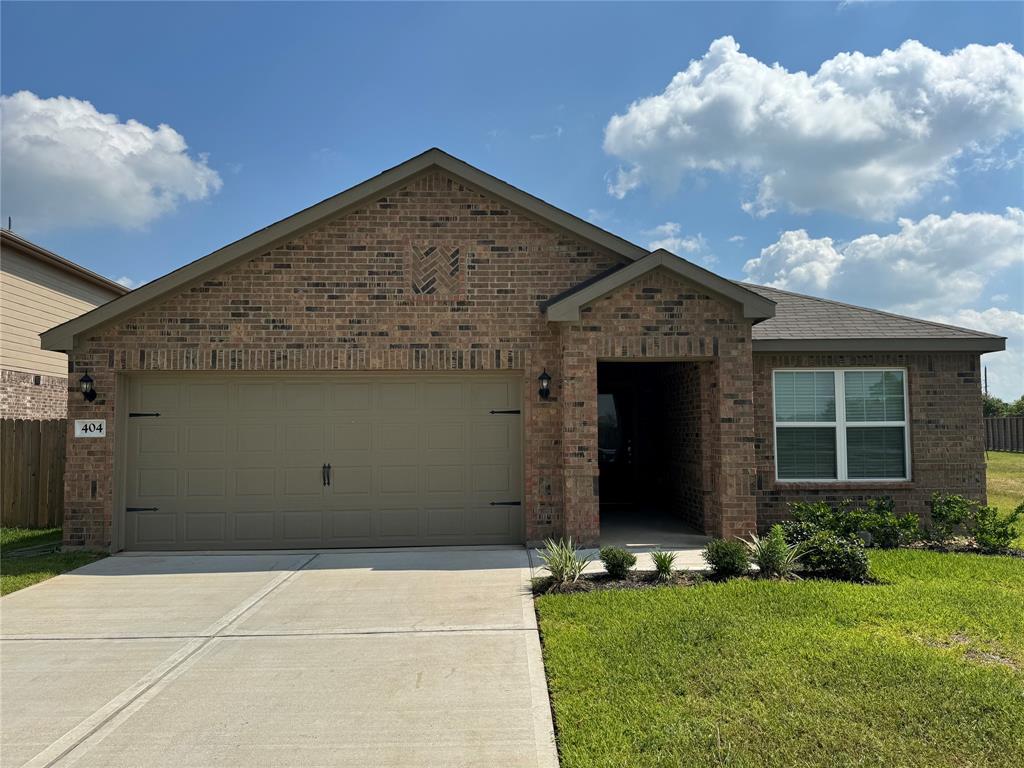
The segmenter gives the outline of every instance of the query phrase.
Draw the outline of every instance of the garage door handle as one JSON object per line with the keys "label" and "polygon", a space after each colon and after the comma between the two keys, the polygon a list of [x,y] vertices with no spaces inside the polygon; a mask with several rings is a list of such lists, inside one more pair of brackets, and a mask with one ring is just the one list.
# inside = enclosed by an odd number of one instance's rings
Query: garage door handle
{"label": "garage door handle", "polygon": [[521,501],[493,501],[489,503],[492,506],[521,506]]}
{"label": "garage door handle", "polygon": [[157,511],[160,509],[157,507],[126,507],[126,511],[129,512],[153,511]]}
{"label": "garage door handle", "polygon": [[328,463],[326,466],[326,485],[329,486],[331,485],[331,471],[332,469],[331,464]]}

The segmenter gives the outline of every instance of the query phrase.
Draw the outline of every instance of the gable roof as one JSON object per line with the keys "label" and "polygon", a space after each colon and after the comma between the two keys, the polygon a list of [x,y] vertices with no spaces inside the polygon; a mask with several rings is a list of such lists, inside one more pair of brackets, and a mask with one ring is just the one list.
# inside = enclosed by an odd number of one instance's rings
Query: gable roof
{"label": "gable roof", "polygon": [[109,291],[116,296],[121,296],[128,293],[129,289],[84,267],[54,253],[6,229],[1,229],[0,234],[0,243],[24,255],[57,268],[75,278]]}
{"label": "gable roof", "polygon": [[775,316],[755,326],[752,331],[754,351],[840,351],[845,352],[868,351],[959,351],[988,352],[1005,350],[1005,337],[998,336],[960,327],[942,324],[758,285],[739,283],[749,290],[775,302],[776,308]]}
{"label": "gable roof", "polygon": [[581,307],[656,269],[666,269],[711,291],[742,304],[744,317],[757,323],[773,316],[775,311],[773,301],[739,284],[721,277],[663,249],[659,249],[632,263],[611,269],[556,296],[544,303],[543,308],[549,321],[579,321]]}
{"label": "gable roof", "polygon": [[479,192],[487,193],[543,220],[555,227],[630,260],[647,256],[647,250],[552,205],[468,164],[437,148],[431,149],[344,191],[213,252],[135,290],[122,297],[41,334],[43,349],[69,352],[73,348],[76,337],[90,333],[170,294],[183,290],[234,263],[265,253],[317,227],[325,221],[405,184],[413,177],[430,169],[437,168],[463,181]]}

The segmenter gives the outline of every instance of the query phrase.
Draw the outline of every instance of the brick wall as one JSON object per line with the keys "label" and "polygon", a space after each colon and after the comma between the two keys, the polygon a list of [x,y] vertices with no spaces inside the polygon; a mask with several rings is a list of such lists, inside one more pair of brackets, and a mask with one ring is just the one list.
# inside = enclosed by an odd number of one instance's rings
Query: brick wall
{"label": "brick wall", "polygon": [[597,437],[597,360],[681,360],[702,362],[708,378],[702,384],[710,407],[703,459],[711,470],[705,481],[704,529],[713,534],[731,536],[751,532],[755,528],[752,381],[750,327],[738,305],[709,295],[707,291],[662,269],[648,274],[581,309],[580,322],[562,324],[560,339],[562,365],[564,502],[566,524],[582,541],[595,542],[599,531]]}
{"label": "brick wall", "polygon": [[68,380],[64,377],[51,376],[4,369],[0,371],[0,417],[12,419],[63,419],[67,416],[68,393]]}
{"label": "brick wall", "polygon": [[[984,429],[983,424],[979,356],[973,353],[915,354],[881,353],[880,354],[754,354],[755,386],[758,526],[763,529],[786,517],[786,503],[798,500],[822,500],[863,499],[886,495],[894,498],[899,513],[927,514],[929,497],[936,491],[959,493],[977,499],[985,499]],[[775,480],[772,387],[772,371],[779,368],[824,367],[906,367],[909,405],[911,460],[911,478],[910,482],[876,483],[780,483]]]}
{"label": "brick wall", "polygon": [[114,326],[87,341],[71,356],[75,370],[89,369],[98,397],[92,405],[72,397],[69,418],[107,418],[109,440],[70,440],[66,482],[65,538],[69,546],[110,547],[114,449],[118,437],[113,416],[118,399],[116,373],[139,370],[198,371],[519,370],[524,380],[524,507],[529,541],[561,534],[564,528],[561,462],[562,419],[559,386],[547,403],[536,398],[537,376],[545,366],[557,383],[560,377],[558,329],[548,324],[538,306],[544,300],[620,262],[623,258],[596,249],[438,173],[428,173],[361,209],[350,212],[272,252],[237,265]]}

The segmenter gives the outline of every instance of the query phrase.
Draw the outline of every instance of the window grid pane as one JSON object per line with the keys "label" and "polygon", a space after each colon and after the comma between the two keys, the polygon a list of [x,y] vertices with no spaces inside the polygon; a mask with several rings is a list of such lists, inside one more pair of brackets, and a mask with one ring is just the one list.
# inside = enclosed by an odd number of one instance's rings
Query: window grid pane
{"label": "window grid pane", "polygon": [[834,422],[836,417],[835,388],[835,374],[830,371],[824,372],[810,371],[808,372],[776,372],[774,385],[776,421],[781,422]]}
{"label": "window grid pane", "polygon": [[779,479],[837,479],[836,429],[832,427],[778,427],[776,436],[778,473]]}
{"label": "window grid pane", "polygon": [[903,421],[905,417],[903,382],[903,373],[899,371],[847,371],[844,376],[845,386],[844,398],[846,413],[846,421],[851,422],[886,422]]}
{"label": "window grid pane", "polygon": [[904,478],[906,474],[905,453],[905,427],[847,427],[846,432],[848,477],[852,479],[878,479]]}

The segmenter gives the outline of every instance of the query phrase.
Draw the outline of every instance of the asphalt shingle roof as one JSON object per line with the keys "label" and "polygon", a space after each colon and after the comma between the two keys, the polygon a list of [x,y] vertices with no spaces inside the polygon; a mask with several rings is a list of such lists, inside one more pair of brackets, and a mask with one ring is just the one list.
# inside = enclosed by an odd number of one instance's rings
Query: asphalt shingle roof
{"label": "asphalt shingle roof", "polygon": [[738,283],[744,287],[777,303],[775,316],[753,326],[753,340],[812,339],[997,339],[1001,337],[964,328],[927,321],[753,284]]}

